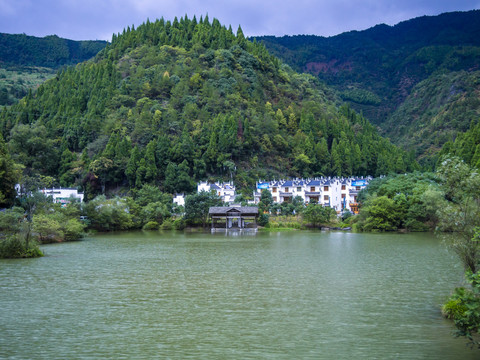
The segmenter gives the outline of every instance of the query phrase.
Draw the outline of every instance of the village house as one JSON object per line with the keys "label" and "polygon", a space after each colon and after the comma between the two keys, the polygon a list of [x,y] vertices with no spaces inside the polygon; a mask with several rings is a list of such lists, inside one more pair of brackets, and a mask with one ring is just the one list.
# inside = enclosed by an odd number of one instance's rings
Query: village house
{"label": "village house", "polygon": [[259,203],[261,196],[261,190],[266,189],[271,192],[274,203],[278,203],[291,202],[295,197],[299,196],[305,204],[313,202],[334,208],[339,213],[345,210],[358,213],[357,196],[360,191],[368,185],[368,182],[373,178],[369,177],[351,177],[347,178],[327,177],[320,177],[322,178],[308,179],[280,180],[268,181],[258,181],[253,195],[255,204]]}
{"label": "village house", "polygon": [[[84,193],[80,192],[75,188],[44,188],[37,191],[43,193],[47,197],[51,197],[54,203],[59,203],[63,206],[74,201],[83,202],[84,197]],[[20,184],[16,184],[15,189],[17,193],[17,196],[26,195],[31,195],[30,191],[28,193],[24,191]]]}
{"label": "village house", "polygon": [[47,189],[45,188],[40,191],[47,196],[51,196],[54,203],[59,203],[63,206],[74,201],[83,202],[84,194],[73,188],[55,188]]}
{"label": "village house", "polygon": [[215,182],[216,183],[201,182],[197,184],[197,192],[205,191],[210,192],[214,191],[222,200],[222,202],[226,203],[230,203],[234,202],[236,194],[235,190],[235,186],[231,182],[227,183]]}

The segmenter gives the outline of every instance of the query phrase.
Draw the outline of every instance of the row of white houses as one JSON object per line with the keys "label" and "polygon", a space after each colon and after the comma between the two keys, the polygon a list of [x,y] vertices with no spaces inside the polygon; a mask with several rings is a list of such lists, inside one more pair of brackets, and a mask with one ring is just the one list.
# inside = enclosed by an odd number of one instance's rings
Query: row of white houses
{"label": "row of white houses", "polygon": [[[299,196],[305,204],[313,202],[332,207],[338,212],[346,210],[358,213],[357,196],[359,192],[366,187],[372,178],[370,177],[351,177],[347,178],[327,177],[319,177],[321,178],[305,179],[262,181],[256,182],[256,189],[253,194],[253,200],[249,202],[252,204],[258,204],[260,200],[262,190],[267,190],[272,194],[273,202],[276,203],[292,202],[295,197]],[[214,191],[221,198],[224,203],[231,204],[235,202],[236,193],[235,188],[232,182],[223,183],[219,182],[212,183],[204,182],[197,183],[197,192],[205,191],[210,192]],[[178,205],[184,205],[184,194],[177,194],[174,198],[174,202]]]}
{"label": "row of white houses", "polygon": [[[366,187],[372,178],[370,177],[350,177],[348,178],[325,177],[310,179],[279,180],[269,181],[258,181],[256,184],[256,189],[253,194],[253,200],[248,203],[253,204],[259,204],[262,190],[267,190],[272,194],[273,202],[278,204],[292,202],[294,198],[300,197],[305,204],[313,202],[332,207],[338,212],[345,210],[351,211],[355,213],[358,212],[357,197],[359,191]],[[215,192],[222,200],[226,204],[233,204],[235,201],[236,193],[234,184],[230,182],[223,183],[219,182],[212,183],[204,182],[197,183],[197,191]],[[84,194],[75,189],[67,188],[52,188],[50,189],[40,189],[47,196],[51,196],[56,203],[66,204],[70,202],[74,199],[81,202],[83,201]],[[185,194],[176,194],[173,200],[175,204],[184,206]],[[17,193],[21,192],[20,186],[16,185]]]}
{"label": "row of white houses", "polygon": [[347,178],[327,177],[320,177],[322,178],[269,181],[257,182],[254,194],[254,203],[257,205],[261,198],[261,194],[262,190],[268,190],[272,195],[274,203],[292,202],[295,197],[300,197],[305,204],[313,202],[331,207],[338,212],[348,210],[357,213],[358,211],[357,197],[359,192],[368,185],[372,177],[351,177]]}

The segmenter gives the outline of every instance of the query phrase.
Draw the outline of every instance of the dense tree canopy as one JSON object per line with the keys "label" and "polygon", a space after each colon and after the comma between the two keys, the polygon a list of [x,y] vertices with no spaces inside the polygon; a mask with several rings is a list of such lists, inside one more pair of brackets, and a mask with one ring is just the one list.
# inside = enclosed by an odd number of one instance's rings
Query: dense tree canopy
{"label": "dense tree canopy", "polygon": [[17,161],[25,165],[27,173],[54,177],[56,182],[65,186],[82,185],[87,193],[87,198],[118,187],[140,188],[145,184],[157,185],[166,193],[194,191],[194,181],[211,177],[238,180],[240,187],[253,185],[257,177],[333,175],[376,175],[413,170],[416,166],[412,157],[382,138],[367,120],[347,107],[339,108],[335,105],[336,98],[312,76],[296,73],[269,54],[263,45],[246,40],[240,27],[236,33],[207,16],[202,18],[148,21],[137,28],[128,28],[112,38],[112,42],[91,61],[67,68],[16,105],[0,113],[0,129]]}
{"label": "dense tree canopy", "polygon": [[356,111],[361,112],[371,121],[382,129],[382,133],[404,149],[413,150],[422,162],[433,170],[437,154],[445,142],[453,140],[457,134],[466,131],[471,121],[478,122],[479,116],[478,81],[480,65],[480,10],[446,13],[436,16],[425,16],[405,21],[393,26],[383,24],[361,31],[353,31],[329,37],[303,35],[278,37],[266,36],[257,38],[274,54],[297,70],[312,73],[337,91],[343,100],[350,104]]}

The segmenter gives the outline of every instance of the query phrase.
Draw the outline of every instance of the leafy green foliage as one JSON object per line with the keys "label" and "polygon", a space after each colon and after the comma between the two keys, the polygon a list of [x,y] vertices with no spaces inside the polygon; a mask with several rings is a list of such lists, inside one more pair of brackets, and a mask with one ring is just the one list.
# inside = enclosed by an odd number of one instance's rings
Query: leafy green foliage
{"label": "leafy green foliage", "polygon": [[267,52],[263,45],[245,40],[241,31],[234,32],[214,20],[184,18],[171,22],[163,19],[143,24],[136,29],[127,28],[122,34],[114,35],[111,42],[91,61],[61,70],[55,77],[18,103],[0,113],[0,129],[17,161],[26,166],[25,175],[51,176],[64,186],[82,186],[88,199],[119,188],[139,189],[147,183],[169,193],[194,191],[194,182],[209,178],[238,180],[241,186],[251,186],[258,177],[332,175],[377,175],[416,169],[415,159],[386,141],[367,120],[347,107],[338,109],[335,104],[336,98],[326,87],[309,75],[296,73]]}
{"label": "leafy green foliage", "polygon": [[480,227],[480,176],[477,171],[470,167],[458,158],[453,157],[444,159],[441,164],[438,171],[442,182],[442,187],[448,203],[441,207],[439,207],[437,212],[441,220],[439,224],[439,230],[454,232],[455,236],[450,244],[451,248],[459,257],[466,269],[474,274],[478,272],[480,264],[480,244],[478,230]]}
{"label": "leafy green foliage", "polygon": [[87,204],[85,209],[92,228],[101,231],[105,231],[126,230],[134,227],[133,215],[130,212],[126,199],[119,198],[107,199],[104,195],[98,196]]}
{"label": "leafy green foliage", "polygon": [[184,217],[187,223],[192,224],[198,221],[202,224],[203,227],[206,227],[210,207],[221,206],[222,202],[220,197],[219,197],[213,192],[210,193],[205,191],[202,191],[196,194],[188,195],[185,199],[185,215]]}
{"label": "leafy green foliage", "polygon": [[309,203],[306,207],[303,212],[303,216],[304,220],[311,224],[315,228],[322,224],[326,224],[330,222],[336,215],[336,213],[334,209],[330,207],[324,206],[319,204]]}
{"label": "leafy green foliage", "polygon": [[268,189],[263,189],[261,193],[261,197],[259,202],[258,204],[259,212],[262,213],[269,213],[273,204],[273,197],[271,193]]}
{"label": "leafy green foliage", "polygon": [[400,229],[406,229],[410,231],[423,231],[435,228],[438,222],[438,216],[437,212],[444,204],[444,194],[439,187],[439,180],[433,173],[417,173],[396,175],[373,180],[359,195],[358,199],[362,204],[355,226],[357,230],[370,231],[394,231]]}
{"label": "leafy green foliage", "polygon": [[268,226],[270,217],[269,218],[269,214],[263,213],[262,212],[259,216],[258,221],[257,220],[258,225],[263,226],[263,227]]}
{"label": "leafy green foliage", "polygon": [[480,348],[480,343],[478,340],[478,333],[480,326],[480,274],[467,271],[465,276],[469,287],[459,287],[455,289],[454,293],[444,305],[442,309],[443,314],[448,318],[453,320],[457,329],[456,334],[458,336],[465,336],[469,341],[471,345]]}
{"label": "leafy green foliage", "polygon": [[15,186],[19,180],[21,173],[21,168],[13,160],[8,151],[2,136],[0,133],[0,208],[11,206],[13,202],[16,195]]}
{"label": "leafy green foliage", "polygon": [[28,258],[39,257],[43,256],[43,252],[39,249],[38,243],[33,240],[26,241],[22,233],[17,234],[9,235],[4,238],[0,238],[0,259],[5,258]]}

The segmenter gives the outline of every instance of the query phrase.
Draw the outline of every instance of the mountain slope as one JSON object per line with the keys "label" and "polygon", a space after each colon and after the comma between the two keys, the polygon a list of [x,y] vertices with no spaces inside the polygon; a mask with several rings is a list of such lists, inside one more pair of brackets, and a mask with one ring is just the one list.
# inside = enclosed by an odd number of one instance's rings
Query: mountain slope
{"label": "mountain slope", "polygon": [[0,33],[0,62],[5,65],[24,66],[34,66],[52,68],[57,68],[60,66],[74,64],[90,59],[94,56],[107,45],[107,41],[77,41],[60,38],[55,35],[48,36],[40,38],[23,34],[10,34]]}
{"label": "mountain slope", "polygon": [[399,145],[405,148],[415,148],[416,154],[421,157],[430,158],[435,162],[437,152],[441,150],[444,144],[456,138],[457,134],[469,130],[471,124],[477,123],[480,118],[480,71],[467,72],[459,71],[433,75],[416,85],[406,99],[389,118],[383,126],[387,133],[396,133]]}
{"label": "mountain slope", "polygon": [[92,60],[66,69],[15,105],[0,114],[0,128],[15,159],[26,166],[26,175],[42,180],[46,176],[53,177],[63,185],[82,185],[89,194],[118,187],[138,188],[147,183],[159,184],[165,192],[193,190],[193,181],[213,177],[228,179],[234,177],[240,187],[253,184],[258,177],[326,175],[377,175],[395,171],[404,172],[415,166],[412,156],[401,151],[380,136],[369,122],[346,107],[338,109],[332,92],[309,75],[296,73],[269,54],[262,44],[247,42],[240,27],[235,34],[214,19],[211,23],[207,17],[199,20],[184,18],[170,22],[163,19],[146,23],[135,29],[128,28],[121,34],[113,36],[112,42]]}
{"label": "mountain slope", "polygon": [[76,41],[64,39],[54,36],[49,36],[41,38],[20,34],[16,35],[0,33],[0,105],[11,105],[27,94],[29,89],[34,89],[47,79],[53,77],[59,67],[78,63],[90,59],[106,46],[107,41]]}
{"label": "mountain slope", "polygon": [[[408,149],[419,147],[424,150],[429,149],[424,144],[408,141],[409,133],[405,132],[399,136],[400,129],[395,126],[401,113],[409,112],[406,102],[416,85],[432,76],[436,76],[461,71],[471,72],[480,70],[480,11],[476,11],[448,13],[432,17],[425,16],[400,23],[394,26],[379,25],[364,31],[354,31],[327,38],[313,36],[273,37],[264,37],[258,38],[268,49],[298,70],[310,72],[337,90],[342,98],[349,103],[355,110],[360,111],[370,120],[381,127],[385,135],[389,137],[397,144],[408,145]],[[456,129],[453,123],[449,126],[453,131],[448,136],[454,136],[457,131],[462,131],[463,125]],[[403,127],[410,119],[404,118],[400,122]],[[419,156],[427,155],[419,150]],[[449,138],[442,137],[445,142]],[[437,148],[443,144],[435,144]],[[475,96],[469,93],[467,97]],[[431,128],[430,132],[437,131]]]}

